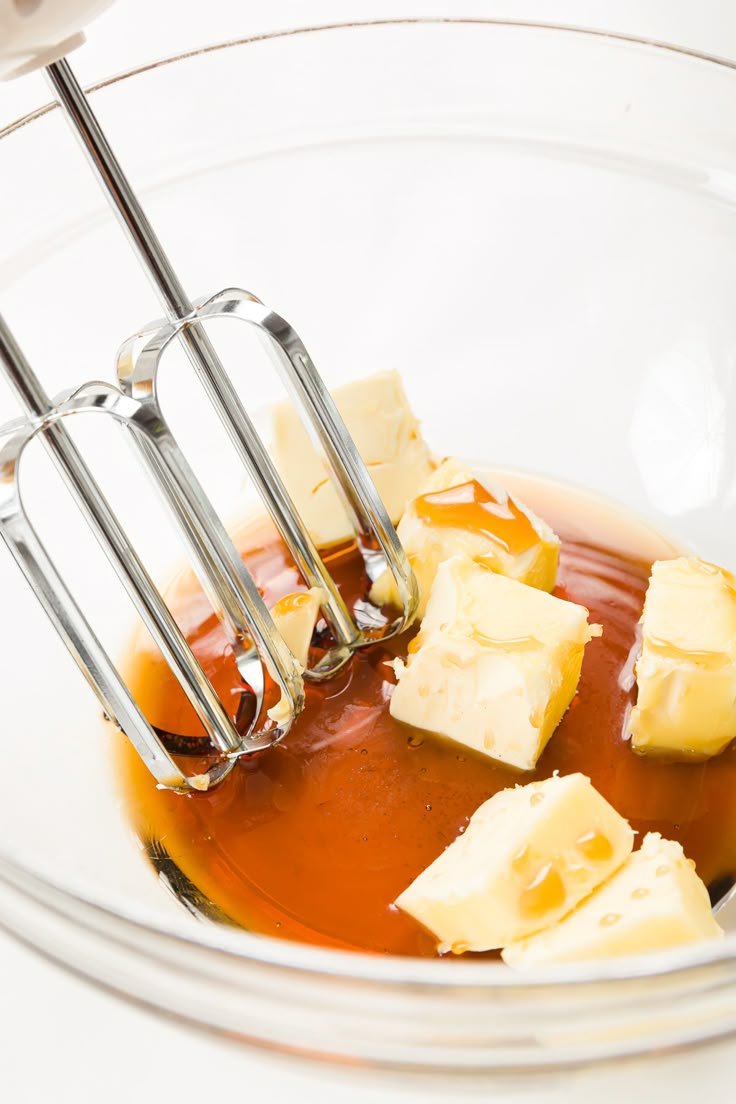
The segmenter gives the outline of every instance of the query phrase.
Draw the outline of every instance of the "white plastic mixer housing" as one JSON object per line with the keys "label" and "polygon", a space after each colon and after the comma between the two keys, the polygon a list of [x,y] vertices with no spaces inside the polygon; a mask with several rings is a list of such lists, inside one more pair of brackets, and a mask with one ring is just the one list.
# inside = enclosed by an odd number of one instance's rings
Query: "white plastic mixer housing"
{"label": "white plastic mixer housing", "polygon": [[55,62],[84,42],[83,27],[111,4],[113,0],[0,0],[0,78],[9,79]]}

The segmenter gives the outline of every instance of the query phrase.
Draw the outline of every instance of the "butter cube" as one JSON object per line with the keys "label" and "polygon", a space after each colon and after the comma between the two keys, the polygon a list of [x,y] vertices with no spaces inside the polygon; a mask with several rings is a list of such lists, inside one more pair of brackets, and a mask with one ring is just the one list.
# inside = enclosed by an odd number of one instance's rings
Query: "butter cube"
{"label": "butter cube", "polygon": [[391,698],[390,713],[395,719],[444,736],[520,770],[531,770],[569,705],[578,684],[585,645],[601,628],[589,625],[587,609],[502,576],[463,555],[446,560],[437,571],[420,634],[412,641],[410,654]]}
{"label": "butter cube", "polygon": [[[385,372],[342,386],[331,393],[393,523],[397,522],[409,500],[415,496],[434,468],[428,448],[421,436],[418,423],[411,411],[398,372]],[[328,475],[328,469],[321,454],[315,449],[299,416],[290,403],[281,403],[272,410],[274,436],[272,458],[316,545],[321,549],[352,538],[353,530],[341,500]]]}
{"label": "butter cube", "polygon": [[501,955],[509,965],[522,970],[541,965],[645,953],[721,937],[723,932],[712,915],[708,891],[678,843],[664,839],[657,833],[650,833],[644,838],[641,848],[630,856],[621,868],[557,924],[505,948]]}
{"label": "butter cube", "polygon": [[633,749],[646,754],[665,754],[679,758],[700,759],[720,753],[736,736],[736,579],[726,571],[699,559],[686,557],[654,563],[642,617],[642,651],[635,668],[639,697],[629,719]]}
{"label": "butter cube", "polygon": [[628,824],[580,773],[502,790],[476,810],[465,831],[397,898],[396,905],[416,919],[439,938],[441,951],[482,951],[501,947],[555,923],[623,863],[633,847],[633,834]]}
{"label": "butter cube", "polygon": [[[416,576],[420,591],[419,620],[424,616],[427,600],[439,565],[453,555],[464,554],[509,577],[547,591],[554,589],[558,565],[560,541],[551,528],[520,501],[512,497],[492,479],[461,466],[456,459],[445,460],[423,485],[417,497],[409,503],[396,530]],[[398,603],[393,575],[387,572],[375,583],[370,596],[377,604]]]}
{"label": "butter cube", "polygon": [[325,599],[325,595],[321,588],[312,588],[307,591],[289,594],[277,601],[271,610],[271,615],[278,631],[301,667],[305,669],[308,663],[309,649],[316,624],[319,619],[321,606]]}

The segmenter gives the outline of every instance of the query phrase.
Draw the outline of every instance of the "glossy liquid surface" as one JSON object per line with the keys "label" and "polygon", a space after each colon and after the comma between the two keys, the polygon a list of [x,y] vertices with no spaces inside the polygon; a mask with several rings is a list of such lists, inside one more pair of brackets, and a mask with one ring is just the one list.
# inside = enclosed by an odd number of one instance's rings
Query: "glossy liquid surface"
{"label": "glossy liquid surface", "polygon": [[434,526],[439,526],[466,529],[484,536],[513,556],[519,555],[538,544],[539,537],[530,520],[510,496],[500,500],[493,496],[489,490],[476,479],[458,486],[421,496],[415,500],[413,508],[419,519]]}
{"label": "glossy liquid surface", "polygon": [[[651,560],[677,554],[677,550],[642,525],[589,496],[550,484],[519,481],[514,489],[563,539],[557,594],[588,606],[591,621],[603,624],[604,636],[588,644],[578,692],[533,773],[520,775],[461,747],[393,721],[387,710],[395,676],[384,660],[407,650],[409,638],[356,655],[350,669],[322,688],[309,687],[305,711],[283,744],[240,764],[227,781],[212,793],[183,797],[159,791],[125,740],[120,752],[126,799],[137,832],[151,851],[162,848],[192,883],[230,919],[254,931],[321,945],[405,955],[435,955],[434,939],[391,902],[462,830],[477,807],[500,788],[552,774],[582,771],[641,834],[654,829],[680,841],[709,884],[736,870],[736,754],[732,749],[704,764],[678,764],[639,758],[622,735],[632,698],[632,656]],[[227,644],[198,587],[188,575],[171,586],[170,599],[201,661],[234,714],[241,691]],[[135,653],[133,685],[152,723],[176,733],[198,735],[198,725],[166,667],[144,643]],[[269,604],[300,586],[298,574],[266,521],[243,530],[238,542]],[[348,599],[365,591],[362,567],[350,553],[337,553],[328,564]],[[556,893],[552,876],[530,890],[530,910]],[[592,837],[587,844],[596,855],[602,842]]]}

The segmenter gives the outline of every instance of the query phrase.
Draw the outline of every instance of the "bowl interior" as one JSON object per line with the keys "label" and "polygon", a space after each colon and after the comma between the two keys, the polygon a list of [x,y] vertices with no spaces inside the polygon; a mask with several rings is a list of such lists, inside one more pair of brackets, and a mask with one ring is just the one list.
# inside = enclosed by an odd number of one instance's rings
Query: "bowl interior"
{"label": "bowl interior", "polygon": [[[579,484],[618,500],[705,557],[735,567],[736,452],[730,439],[736,408],[736,150],[722,123],[732,106],[736,74],[727,66],[608,38],[497,24],[428,22],[324,30],[228,46],[149,69],[96,91],[93,104],[188,289],[195,296],[235,285],[251,289],[295,325],[330,385],[389,367],[399,371],[434,449]],[[97,706],[4,551],[0,558],[5,630],[1,637],[7,791],[0,807],[2,851],[68,890],[146,921],[194,932],[197,924],[163,892],[135,847],[117,794],[108,733]],[[6,213],[0,250],[0,286],[5,314],[50,392],[92,378],[113,379],[117,344],[160,312],[60,117],[54,110],[2,136],[0,162]],[[53,475],[41,456],[28,455],[28,506],[112,651],[125,651],[130,611],[101,556],[61,493],[48,493]],[[252,493],[182,361],[172,353],[164,388],[173,423],[218,507],[231,519],[250,508]],[[79,426],[81,440],[155,573],[165,575],[182,553],[125,444],[98,424]],[[258,410],[280,395],[280,383],[249,336],[227,322],[213,332],[251,409]],[[4,389],[0,413],[18,413]]]}

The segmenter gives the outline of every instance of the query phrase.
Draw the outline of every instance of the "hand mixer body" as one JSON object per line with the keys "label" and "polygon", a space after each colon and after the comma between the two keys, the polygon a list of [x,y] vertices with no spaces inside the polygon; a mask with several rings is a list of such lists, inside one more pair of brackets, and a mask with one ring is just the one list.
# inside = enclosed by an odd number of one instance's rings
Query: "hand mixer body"
{"label": "hand mixer body", "polygon": [[84,42],[82,28],[111,4],[113,0],[0,0],[0,79],[8,79],[48,65],[64,56]]}

